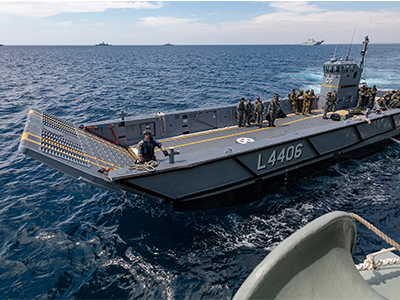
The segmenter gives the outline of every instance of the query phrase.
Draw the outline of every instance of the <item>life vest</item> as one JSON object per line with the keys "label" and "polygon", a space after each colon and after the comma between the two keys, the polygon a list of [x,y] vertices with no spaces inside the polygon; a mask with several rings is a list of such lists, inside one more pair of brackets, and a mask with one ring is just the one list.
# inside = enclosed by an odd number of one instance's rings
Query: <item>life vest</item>
{"label": "life vest", "polygon": [[145,156],[153,155],[154,154],[155,144],[155,143],[152,137],[150,139],[150,152],[148,153],[149,150],[145,138],[143,138],[143,152]]}

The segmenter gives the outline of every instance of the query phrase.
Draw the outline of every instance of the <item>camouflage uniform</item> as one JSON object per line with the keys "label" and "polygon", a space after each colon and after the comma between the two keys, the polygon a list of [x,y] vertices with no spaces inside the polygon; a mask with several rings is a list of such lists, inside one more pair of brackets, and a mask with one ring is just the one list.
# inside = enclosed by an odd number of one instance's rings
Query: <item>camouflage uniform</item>
{"label": "camouflage uniform", "polygon": [[263,118],[264,110],[264,106],[261,100],[257,99],[256,102],[256,121],[260,128],[262,127]]}
{"label": "camouflage uniform", "polygon": [[366,92],[367,102],[367,106],[373,106],[374,104],[374,100],[372,96],[372,92],[371,88],[368,88]]}
{"label": "camouflage uniform", "polygon": [[376,87],[376,86],[375,84],[372,88],[372,99],[374,102],[377,93],[378,91]]}
{"label": "camouflage uniform", "polygon": [[310,100],[309,91],[310,90],[306,90],[305,95],[304,93],[303,107],[302,114],[304,115],[308,115],[309,111]]}
{"label": "camouflage uniform", "polygon": [[314,90],[313,89],[310,91],[309,98],[309,113],[312,114],[313,103],[315,98]]}
{"label": "camouflage uniform", "polygon": [[242,98],[239,102],[237,106],[237,113],[238,123],[238,127],[242,127],[244,124],[243,125],[244,117],[245,107],[244,100],[246,99]]}
{"label": "camouflage uniform", "polygon": [[245,124],[250,125],[251,125],[250,122],[251,120],[253,107],[252,106],[251,101],[249,98],[248,101],[245,105]]}
{"label": "camouflage uniform", "polygon": [[326,101],[325,101],[323,117],[324,119],[328,119],[327,116],[327,112],[330,111],[334,111],[336,103],[336,96],[332,95],[329,91],[326,97]]}
{"label": "camouflage uniform", "polygon": [[291,102],[293,112],[297,115],[298,113],[297,96],[296,98],[295,90],[293,90],[291,94],[288,95]]}
{"label": "camouflage uniform", "polygon": [[269,120],[269,127],[275,127],[274,122],[276,118],[278,107],[278,105],[277,98],[273,98],[269,104],[268,108]]}
{"label": "camouflage uniform", "polygon": [[303,108],[303,104],[304,98],[303,94],[304,92],[302,88],[299,93],[298,93],[296,97],[297,99],[298,107],[298,111],[301,112],[302,112]]}
{"label": "camouflage uniform", "polygon": [[364,105],[363,100],[365,96],[364,89],[365,88],[361,87],[358,92],[358,97],[357,108],[362,109]]}

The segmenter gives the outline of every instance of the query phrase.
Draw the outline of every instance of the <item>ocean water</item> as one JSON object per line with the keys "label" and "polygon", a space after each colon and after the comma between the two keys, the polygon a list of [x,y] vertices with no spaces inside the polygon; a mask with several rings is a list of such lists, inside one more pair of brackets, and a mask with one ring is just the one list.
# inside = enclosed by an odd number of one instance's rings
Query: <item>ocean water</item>
{"label": "ocean water", "polygon": [[[318,47],[304,47],[293,45],[261,46],[119,46],[105,47],[83,46],[0,46],[0,139],[1,143],[0,178],[0,298],[17,299],[230,299],[258,263],[285,238],[317,217],[334,210],[356,213],[368,220],[395,240],[400,241],[399,217],[400,211],[400,144],[394,144],[370,157],[336,165],[292,188],[245,205],[208,211],[175,212],[169,207],[130,193],[117,194],[85,185],[18,152],[18,146],[29,109],[38,108],[75,124],[115,118],[123,108],[130,116],[235,103],[242,97],[268,99],[276,92],[286,96],[292,89],[313,88],[319,92],[322,75],[322,64],[333,56],[336,45],[322,45]],[[372,45],[368,48],[366,82],[383,90],[400,88],[400,45]],[[365,255],[388,246],[360,224],[354,256],[355,263],[361,262]],[[353,45],[350,57],[358,62],[362,45]],[[337,45],[336,57],[346,56],[348,45]]]}

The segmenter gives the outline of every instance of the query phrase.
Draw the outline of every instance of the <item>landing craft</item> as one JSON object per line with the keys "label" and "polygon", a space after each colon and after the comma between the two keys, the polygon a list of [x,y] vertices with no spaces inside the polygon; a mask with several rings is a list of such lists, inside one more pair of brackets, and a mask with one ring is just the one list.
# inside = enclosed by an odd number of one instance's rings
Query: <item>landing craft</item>
{"label": "landing craft", "polygon": [[[307,116],[291,114],[275,122],[276,127],[237,126],[236,106],[232,105],[155,114],[147,116],[129,117],[121,110],[120,119],[90,123],[78,126],[36,109],[30,110],[19,148],[20,151],[81,181],[97,187],[114,191],[127,191],[171,205],[174,210],[188,210],[211,209],[259,200],[265,195],[286,187],[335,163],[369,155],[388,144],[400,134],[400,109],[394,109],[383,114],[371,114],[368,119],[355,120],[349,119],[339,122],[323,119],[320,115],[327,91],[338,91],[338,109],[355,107],[357,103],[357,91],[363,68],[363,63],[368,40],[367,36],[360,64],[340,59],[331,60],[323,64],[324,74],[321,86],[321,94],[314,102],[314,114]],[[160,152],[155,152],[160,164],[154,169],[137,164],[137,143],[143,139],[142,133],[147,128],[168,149],[169,157],[163,157]],[[280,106],[284,112],[293,112],[289,99],[283,99]]]}

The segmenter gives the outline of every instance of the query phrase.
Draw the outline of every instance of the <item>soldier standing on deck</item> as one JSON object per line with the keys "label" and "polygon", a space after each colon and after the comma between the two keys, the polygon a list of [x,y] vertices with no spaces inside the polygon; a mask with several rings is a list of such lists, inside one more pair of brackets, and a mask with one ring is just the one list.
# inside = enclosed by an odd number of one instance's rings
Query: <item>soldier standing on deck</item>
{"label": "soldier standing on deck", "polygon": [[324,110],[323,119],[328,119],[327,116],[327,112],[332,111],[335,109],[336,101],[336,91],[334,91],[334,95],[330,92],[327,93],[326,99],[324,107]]}
{"label": "soldier standing on deck", "polygon": [[367,105],[368,107],[372,107],[374,104],[374,100],[372,92],[372,88],[371,90],[370,86],[367,90]]}
{"label": "soldier standing on deck", "polygon": [[263,118],[264,112],[264,106],[262,102],[259,97],[258,97],[255,104],[256,106],[256,121],[260,128],[262,127]]}
{"label": "soldier standing on deck", "polygon": [[309,90],[307,89],[304,95],[303,106],[302,114],[306,116],[308,115],[309,111],[309,105],[310,101]]}
{"label": "soldier standing on deck", "polygon": [[299,93],[297,95],[298,110],[300,114],[303,110],[303,103],[304,97],[303,95],[304,91],[302,88]]}
{"label": "soldier standing on deck", "polygon": [[313,104],[315,97],[314,91],[312,88],[309,95],[309,102],[310,100],[309,107],[309,113],[312,114],[313,114],[312,112]]}
{"label": "soldier standing on deck", "polygon": [[376,85],[373,85],[372,90],[372,96],[373,104],[375,99],[375,98],[378,91]]}
{"label": "soldier standing on deck", "polygon": [[276,93],[274,97],[270,102],[268,107],[269,121],[269,127],[275,127],[274,122],[276,118],[278,107],[278,96]]}
{"label": "soldier standing on deck", "polygon": [[363,87],[361,87],[358,91],[357,96],[358,94],[357,107],[359,109],[363,108],[362,107],[362,101]]}
{"label": "soldier standing on deck", "polygon": [[288,95],[289,98],[291,102],[293,112],[297,115],[299,114],[298,111],[297,97],[296,96],[295,89],[293,89],[291,93],[291,94]]}
{"label": "soldier standing on deck", "polygon": [[241,98],[237,106],[237,112],[238,122],[238,126],[239,128],[243,126],[244,124],[244,123],[245,103],[244,105],[245,98]]}
{"label": "soldier standing on deck", "polygon": [[245,105],[245,124],[250,125],[251,125],[250,123],[252,116],[252,111],[253,109],[252,104],[250,99],[248,99],[247,103]]}
{"label": "soldier standing on deck", "polygon": [[338,102],[337,99],[337,91],[333,91],[332,98],[333,96],[333,100],[332,111],[335,111],[335,108]]}

